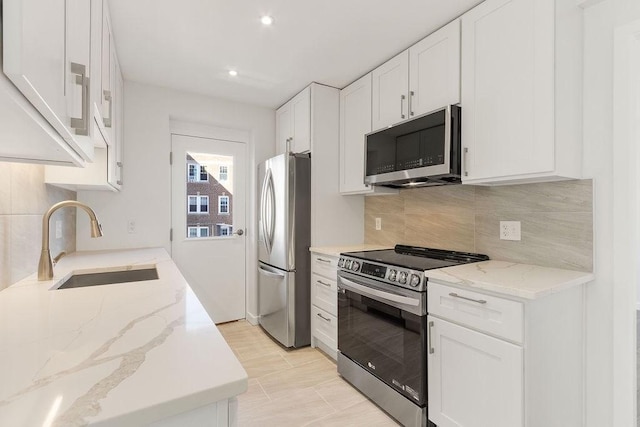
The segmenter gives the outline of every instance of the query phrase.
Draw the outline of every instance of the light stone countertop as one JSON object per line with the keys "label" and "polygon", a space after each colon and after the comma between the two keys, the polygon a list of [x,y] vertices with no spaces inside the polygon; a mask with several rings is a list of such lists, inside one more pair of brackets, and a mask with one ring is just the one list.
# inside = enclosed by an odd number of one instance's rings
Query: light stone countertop
{"label": "light stone countertop", "polygon": [[[527,299],[536,299],[571,287],[588,283],[594,279],[594,275],[590,273],[495,260],[490,260],[482,262],[431,270],[424,272],[429,279],[437,282],[493,292],[503,295]],[[311,252],[337,257],[340,253],[371,250],[386,249],[390,247],[377,245],[364,244],[360,245],[326,247],[310,247]]]}
{"label": "light stone countertop", "polygon": [[[164,249],[163,248],[75,253],[63,258],[54,268],[55,280],[38,282],[35,274],[0,292],[0,426],[65,426],[98,425],[139,426],[240,394],[247,390],[247,374],[211,320],[198,299]],[[157,265],[159,280],[50,291],[74,271],[88,269],[99,270],[117,265]]]}
{"label": "light stone countertop", "polygon": [[482,290],[494,292],[499,294],[533,300],[576,286],[590,282],[594,279],[594,275],[590,273],[494,260],[480,262],[426,271],[428,279],[439,283],[452,284],[462,287],[468,287],[472,290]]}
{"label": "light stone countertop", "polygon": [[338,246],[314,247],[310,247],[308,251],[315,253],[338,257],[340,253],[347,252],[352,252],[374,250],[384,249],[388,249],[391,247],[386,246],[367,244],[361,244],[357,245]]}

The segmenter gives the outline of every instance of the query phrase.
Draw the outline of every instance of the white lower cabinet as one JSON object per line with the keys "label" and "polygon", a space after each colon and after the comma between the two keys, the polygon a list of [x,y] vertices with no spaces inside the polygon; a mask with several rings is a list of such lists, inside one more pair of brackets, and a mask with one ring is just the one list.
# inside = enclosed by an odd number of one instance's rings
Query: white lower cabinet
{"label": "white lower cabinet", "polygon": [[523,426],[523,348],[515,345],[449,322],[429,316],[428,323],[431,338],[428,362],[429,382],[429,419],[440,427],[472,426],[477,427],[514,427]]}
{"label": "white lower cabinet", "polygon": [[495,293],[471,290],[467,287],[429,281],[428,287],[428,373],[429,419],[439,427],[583,427],[583,376],[584,358],[583,287],[576,287],[532,300],[520,299],[512,296],[504,297]]}
{"label": "white lower cabinet", "polygon": [[319,348],[334,359],[337,359],[337,265],[338,257],[311,252],[311,346]]}
{"label": "white lower cabinet", "polygon": [[337,317],[321,309],[316,306],[312,306],[311,310],[312,318],[311,322],[312,328],[312,337],[313,347],[317,347],[333,358],[337,360]]}

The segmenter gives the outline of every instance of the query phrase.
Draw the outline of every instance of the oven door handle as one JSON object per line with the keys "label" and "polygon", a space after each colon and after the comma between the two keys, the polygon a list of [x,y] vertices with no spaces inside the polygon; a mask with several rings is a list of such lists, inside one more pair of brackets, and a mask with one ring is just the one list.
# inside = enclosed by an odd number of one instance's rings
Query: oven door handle
{"label": "oven door handle", "polygon": [[416,307],[420,305],[420,300],[413,298],[382,291],[358,284],[350,280],[340,276],[340,282],[344,288],[354,291],[364,296],[367,296],[377,300],[381,298],[390,301]]}

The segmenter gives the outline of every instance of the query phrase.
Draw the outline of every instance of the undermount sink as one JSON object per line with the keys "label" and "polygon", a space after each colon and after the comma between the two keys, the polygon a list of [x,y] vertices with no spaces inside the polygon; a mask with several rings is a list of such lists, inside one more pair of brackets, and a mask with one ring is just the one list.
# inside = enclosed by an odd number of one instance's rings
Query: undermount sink
{"label": "undermount sink", "polygon": [[134,268],[130,267],[122,267],[119,269],[106,271],[76,272],[64,281],[61,285],[56,288],[57,290],[64,289],[93,286],[133,282],[137,282],[155,280],[159,278],[155,265],[153,266],[140,267]]}

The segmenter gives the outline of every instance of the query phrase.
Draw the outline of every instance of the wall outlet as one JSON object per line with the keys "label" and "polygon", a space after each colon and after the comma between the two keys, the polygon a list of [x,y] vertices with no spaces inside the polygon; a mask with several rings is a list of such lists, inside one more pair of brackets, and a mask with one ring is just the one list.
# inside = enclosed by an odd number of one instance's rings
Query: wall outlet
{"label": "wall outlet", "polygon": [[380,230],[382,229],[381,220],[381,218],[377,217],[379,218],[375,218],[375,230],[379,231]]}
{"label": "wall outlet", "polygon": [[500,239],[504,240],[521,241],[521,221],[500,221]]}
{"label": "wall outlet", "polygon": [[129,220],[127,223],[127,230],[129,234],[132,234],[136,232],[136,224],[134,220]]}
{"label": "wall outlet", "polygon": [[60,220],[56,220],[55,225],[55,238],[57,239],[61,239],[62,237],[62,221]]}

